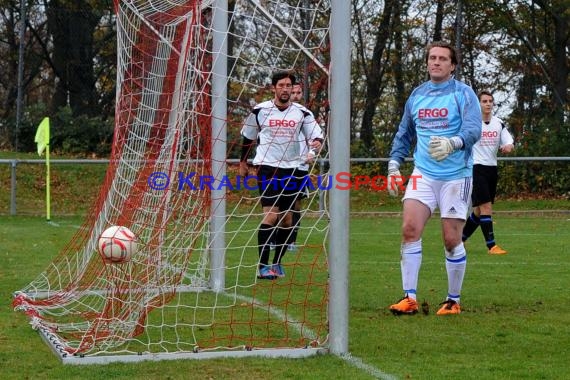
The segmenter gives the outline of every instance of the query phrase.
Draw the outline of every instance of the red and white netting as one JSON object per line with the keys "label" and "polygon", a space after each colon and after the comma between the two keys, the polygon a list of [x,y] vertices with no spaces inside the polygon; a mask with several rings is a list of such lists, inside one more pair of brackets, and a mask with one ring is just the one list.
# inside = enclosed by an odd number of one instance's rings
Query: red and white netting
{"label": "red and white netting", "polygon": [[[309,96],[307,104],[325,128],[328,84],[328,38],[330,3],[324,0],[235,0],[227,13],[228,31],[215,30],[212,24],[216,1],[182,0],[115,0],[118,62],[114,144],[110,164],[99,197],[81,229],[36,279],[15,294],[14,306],[28,314],[32,322],[62,355],[98,356],[103,355],[144,354],[312,347],[323,347],[328,337],[327,315],[328,285],[326,241],[328,228],[325,191],[313,190],[302,203],[302,218],[296,251],[285,254],[286,277],[273,281],[260,281],[256,276],[258,261],[257,233],[262,217],[258,191],[235,185],[241,126],[253,103],[272,98],[268,80],[273,69],[294,69],[305,83]],[[225,196],[223,271],[222,289],[211,289],[212,263],[211,234],[212,186],[203,183],[205,178],[224,176],[228,178],[223,187]],[[107,263],[97,251],[98,236],[111,225],[127,226],[138,237],[138,250],[127,263]],[[212,82],[217,74],[212,72],[213,58],[226,59],[228,72],[224,78],[227,89],[227,136],[212,133],[213,111]],[[212,146],[218,143],[227,144],[227,173],[211,172],[217,158],[212,156]],[[227,54],[212,51],[214,33],[222,33],[228,46]],[[323,160],[311,168],[313,174],[327,176]]]}

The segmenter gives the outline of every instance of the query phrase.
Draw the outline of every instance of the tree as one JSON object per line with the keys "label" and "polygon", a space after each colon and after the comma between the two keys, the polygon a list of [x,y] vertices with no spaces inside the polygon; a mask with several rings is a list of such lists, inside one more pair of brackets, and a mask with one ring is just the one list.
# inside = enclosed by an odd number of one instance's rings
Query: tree
{"label": "tree", "polygon": [[512,116],[513,121],[524,123],[518,128],[525,133],[525,138],[533,141],[528,147],[538,154],[549,155],[563,155],[567,153],[570,132],[568,102],[568,77],[570,73],[568,55],[570,32],[569,26],[570,16],[570,0],[560,0],[551,2],[537,1],[524,3],[504,1],[495,7],[506,22],[504,31],[511,36],[511,42],[507,47],[508,51],[516,52],[516,55],[502,55],[502,66],[509,70],[521,72],[516,92],[517,105]]}
{"label": "tree", "polygon": [[[74,115],[96,116],[103,119],[113,113],[116,52],[114,36],[114,16],[103,19],[104,15],[113,15],[110,1],[55,0],[43,3],[32,0],[26,3],[25,26],[26,25],[23,73],[23,104],[26,110],[22,124],[37,125],[37,115],[57,115],[62,107],[71,106]],[[19,2],[5,2],[0,17],[0,43],[0,53],[7,58],[0,63],[0,99],[2,107],[0,114],[3,120],[0,130],[4,128],[0,145],[9,146],[8,131],[14,131],[18,84],[17,80],[19,39],[18,26],[23,18],[20,14]],[[29,134],[29,125],[23,125],[24,130]]]}
{"label": "tree", "polygon": [[[489,89],[499,94],[498,110],[516,132],[543,133],[553,139],[554,147],[533,143],[533,149],[565,154],[570,133],[568,97],[570,34],[570,0],[505,0],[490,2],[486,0],[464,1],[462,39],[458,42],[455,30],[456,3],[448,0],[429,2],[417,0],[352,0],[353,12],[352,130],[351,135],[360,149],[355,155],[385,155],[410,90],[426,79],[424,52],[425,44],[437,38],[461,45],[461,68],[464,80],[476,90]],[[24,98],[27,107],[48,105],[52,116],[65,106],[70,106],[73,117],[96,115],[108,120],[114,115],[116,50],[115,45],[114,13],[111,0],[27,0],[27,28],[25,49]],[[0,53],[8,59],[0,60],[0,131],[13,125],[17,87],[17,69],[19,5],[16,1],[3,1],[0,16]],[[231,27],[261,33],[259,26],[246,19],[233,19]],[[268,72],[251,73],[242,67],[237,75],[247,75],[253,82],[262,83]],[[229,0],[229,11],[252,6],[248,1]],[[308,73],[308,82],[314,84],[323,78]],[[303,41],[302,28],[290,31]],[[286,64],[292,64],[289,55],[280,55]],[[277,7],[285,6],[294,0],[283,0]],[[272,52],[268,49],[258,53],[271,56]],[[293,16],[281,12],[280,17],[286,19]],[[232,42],[230,33],[228,43],[231,52]],[[271,39],[283,39],[279,34]]]}
{"label": "tree", "polygon": [[99,105],[97,104],[95,87],[96,79],[94,73],[94,32],[101,16],[101,12],[94,10],[90,2],[83,0],[52,0],[48,3],[47,10],[48,28],[53,40],[53,68],[57,78],[55,90],[51,104],[51,111],[55,112],[60,108],[69,104],[74,115],[96,115],[100,113]]}
{"label": "tree", "polygon": [[[365,71],[366,91],[365,103],[360,131],[360,137],[366,152],[374,154],[374,136],[373,119],[376,112],[377,105],[383,91],[383,78],[387,68],[385,52],[387,50],[391,32],[391,25],[398,0],[386,0],[384,4],[381,20],[378,26],[375,38],[375,43],[372,55]],[[361,36],[361,53],[364,57],[364,44]]]}
{"label": "tree", "polygon": [[24,99],[28,98],[35,102],[41,102],[37,95],[45,91],[47,85],[37,78],[45,68],[44,56],[46,52],[39,38],[45,38],[45,19],[31,3],[26,5],[27,15],[25,22],[20,14],[21,9],[18,2],[4,2],[4,7],[0,15],[0,54],[6,59],[0,60],[0,117],[2,121],[0,125],[0,147],[9,147],[15,139],[14,126],[15,126],[16,102],[18,98],[18,73],[19,69],[20,29],[25,28],[24,52],[23,91]]}

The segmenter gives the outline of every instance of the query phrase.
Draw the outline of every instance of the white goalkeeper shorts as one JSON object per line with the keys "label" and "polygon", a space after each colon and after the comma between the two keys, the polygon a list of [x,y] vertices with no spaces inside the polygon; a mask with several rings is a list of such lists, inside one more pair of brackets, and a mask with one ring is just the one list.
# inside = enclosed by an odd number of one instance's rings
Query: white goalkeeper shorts
{"label": "white goalkeeper shorts", "polygon": [[472,177],[467,177],[454,180],[444,181],[431,179],[425,176],[415,167],[411,177],[416,176],[414,182],[410,180],[407,185],[403,200],[410,199],[418,200],[429,208],[432,214],[438,207],[441,214],[441,218],[449,218],[466,220],[467,214],[469,210],[472,188]]}

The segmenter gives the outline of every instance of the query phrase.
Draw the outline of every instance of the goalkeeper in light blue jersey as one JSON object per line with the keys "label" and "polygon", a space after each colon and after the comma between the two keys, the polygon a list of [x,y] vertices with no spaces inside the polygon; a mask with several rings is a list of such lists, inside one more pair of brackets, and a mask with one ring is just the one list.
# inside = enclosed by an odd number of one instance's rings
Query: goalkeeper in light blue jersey
{"label": "goalkeeper in light blue jersey", "polygon": [[472,148],[481,136],[481,112],[478,99],[474,91],[464,83],[454,79],[453,74],[458,63],[456,50],[449,43],[435,41],[426,48],[426,62],[430,80],[415,88],[406,103],[402,119],[393,142],[388,169],[389,193],[395,197],[403,186],[403,182],[399,169],[415,143],[413,152],[414,164],[413,176],[418,179],[406,187],[403,199],[403,215],[401,257],[402,280],[404,297],[389,308],[395,314],[414,314],[418,311],[417,286],[423,251],[421,238],[425,225],[436,209],[440,209],[443,241],[448,279],[448,293],[437,313],[439,315],[457,314],[461,313],[460,296],[466,265],[466,252],[462,242],[462,231],[469,206],[472,182]]}

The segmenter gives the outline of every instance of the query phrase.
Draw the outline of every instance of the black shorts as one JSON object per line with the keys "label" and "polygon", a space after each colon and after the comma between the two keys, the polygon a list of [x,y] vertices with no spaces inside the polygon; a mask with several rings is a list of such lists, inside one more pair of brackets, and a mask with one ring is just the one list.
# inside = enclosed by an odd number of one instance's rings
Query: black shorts
{"label": "black shorts", "polygon": [[300,182],[301,182],[299,192],[299,199],[303,199],[308,198],[309,194],[309,188],[307,182],[308,181],[310,180],[308,171],[300,170],[296,170],[296,174],[299,178]]}
{"label": "black shorts", "polygon": [[286,169],[262,165],[258,167],[257,175],[258,177],[258,187],[261,198],[261,203],[263,207],[278,207],[280,211],[285,211],[292,210],[295,202],[300,195],[303,179],[299,174],[298,169]]}
{"label": "black shorts", "polygon": [[473,181],[472,202],[472,206],[475,207],[485,203],[494,203],[497,188],[498,178],[498,170],[497,166],[490,166],[475,164],[473,167]]}

